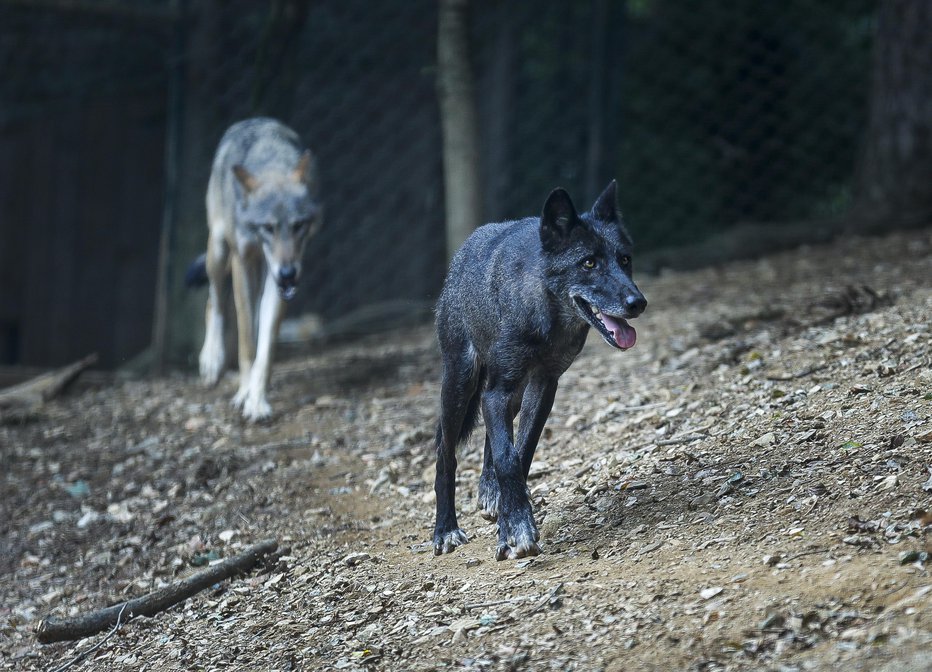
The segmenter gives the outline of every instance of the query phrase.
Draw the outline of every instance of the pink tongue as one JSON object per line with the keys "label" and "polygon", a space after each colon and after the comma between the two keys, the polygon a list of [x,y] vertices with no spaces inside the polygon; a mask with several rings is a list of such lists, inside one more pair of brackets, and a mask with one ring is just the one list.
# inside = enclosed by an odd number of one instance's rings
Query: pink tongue
{"label": "pink tongue", "polygon": [[617,345],[622,349],[628,349],[634,346],[636,342],[636,332],[634,328],[629,325],[625,319],[621,318],[615,318],[602,313],[601,318],[602,322],[612,334]]}

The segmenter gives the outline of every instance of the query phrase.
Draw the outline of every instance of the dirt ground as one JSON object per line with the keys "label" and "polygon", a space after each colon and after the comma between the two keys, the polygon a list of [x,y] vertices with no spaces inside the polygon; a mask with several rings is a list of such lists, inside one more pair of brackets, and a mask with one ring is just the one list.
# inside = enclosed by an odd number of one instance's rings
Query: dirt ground
{"label": "dirt ground", "polygon": [[35,418],[0,424],[0,669],[53,669],[104,637],[42,646],[32,632],[39,618],[79,613],[141,595],[268,536],[279,539],[284,554],[251,574],[224,582],[155,617],[132,620],[72,670],[360,670],[932,670],[932,418],[932,229],[876,239],[860,238],[691,273],[667,273],[639,281],[651,305],[638,323],[639,343],[622,354],[593,339],[564,378],[529,480],[545,552],[535,559],[495,562],[495,527],[474,513],[482,446],[477,435],[461,457],[458,486],[460,521],[472,541],[449,556],[433,557],[433,431],[438,404],[439,361],[431,328],[425,326],[287,357],[273,373],[273,424],[245,426],[227,404],[236,383],[230,376],[215,390],[202,390],[192,374],[80,388],[48,404]]}

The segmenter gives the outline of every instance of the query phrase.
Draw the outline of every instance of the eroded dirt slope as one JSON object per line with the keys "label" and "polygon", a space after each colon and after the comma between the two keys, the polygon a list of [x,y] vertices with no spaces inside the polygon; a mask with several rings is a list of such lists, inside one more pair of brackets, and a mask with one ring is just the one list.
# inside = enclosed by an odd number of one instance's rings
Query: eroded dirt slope
{"label": "eroded dirt slope", "polygon": [[932,473],[932,230],[879,239],[857,239],[692,273],[672,273],[640,281],[650,303],[635,349],[621,355],[594,338],[564,378],[530,478],[545,554],[529,561],[494,562],[495,529],[473,512],[481,455],[478,436],[462,455],[458,491],[460,519],[472,542],[448,556],[431,556],[433,448],[439,369],[432,332],[427,326],[282,361],[273,375],[274,424],[246,427],[227,405],[235,383],[230,377],[217,390],[203,391],[191,375],[79,391],[53,403],[29,422],[0,425],[0,668],[49,670],[100,639],[40,647],[31,631],[39,617],[89,610],[144,593],[196,570],[193,564],[228,555],[260,538],[277,537],[288,550],[273,566],[216,587],[157,617],[132,621],[75,669],[672,670],[932,670],[932,578],[929,573]]}

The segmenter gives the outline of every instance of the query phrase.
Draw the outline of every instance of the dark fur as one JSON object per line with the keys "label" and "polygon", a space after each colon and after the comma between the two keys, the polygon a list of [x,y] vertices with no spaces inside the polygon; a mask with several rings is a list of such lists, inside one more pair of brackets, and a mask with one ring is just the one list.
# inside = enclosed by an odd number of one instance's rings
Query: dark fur
{"label": "dark fur", "polygon": [[[647,304],[631,277],[631,240],[617,211],[615,182],[610,183],[589,213],[578,215],[567,193],[559,188],[547,198],[541,217],[486,225],[476,230],[454,256],[437,308],[437,328],[443,363],[441,417],[437,433],[435,554],[446,553],[468,540],[457,524],[454,499],[457,446],[468,438],[481,409],[486,427],[484,462],[479,485],[479,505],[485,517],[499,522],[498,560],[539,554],[538,535],[525,482],[535,450],[553,402],[558,379],[581,351],[591,325],[613,347],[631,347],[634,339],[617,341],[589,306],[595,306],[630,329],[624,319],[638,316]],[[520,410],[521,418],[516,441],[512,423]]]}

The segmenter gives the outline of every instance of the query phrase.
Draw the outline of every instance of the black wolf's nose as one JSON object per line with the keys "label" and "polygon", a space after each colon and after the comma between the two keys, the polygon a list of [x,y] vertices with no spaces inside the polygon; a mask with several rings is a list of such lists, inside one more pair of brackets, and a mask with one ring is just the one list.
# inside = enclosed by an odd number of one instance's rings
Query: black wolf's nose
{"label": "black wolf's nose", "polygon": [[281,282],[288,283],[293,282],[296,278],[297,272],[295,266],[291,265],[287,265],[281,267],[279,271],[279,278]]}
{"label": "black wolf's nose", "polygon": [[642,313],[647,308],[647,301],[643,296],[640,295],[636,296],[628,296],[625,300],[625,307],[629,317],[636,317]]}

